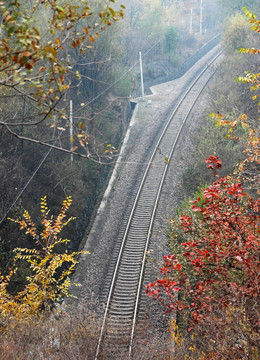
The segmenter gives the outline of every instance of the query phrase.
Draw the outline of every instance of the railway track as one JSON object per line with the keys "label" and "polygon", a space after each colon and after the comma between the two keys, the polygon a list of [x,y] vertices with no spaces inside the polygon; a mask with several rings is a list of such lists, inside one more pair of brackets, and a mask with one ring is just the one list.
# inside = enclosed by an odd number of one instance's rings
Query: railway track
{"label": "railway track", "polygon": [[139,300],[143,289],[143,281],[146,255],[149,248],[150,239],[157,206],[163,186],[168,167],[173,153],[184,125],[186,121],[201,93],[215,72],[213,65],[218,60],[221,53],[218,53],[211,61],[196,77],[190,85],[178,103],[169,117],[163,130],[155,146],[138,189],[122,234],[122,241],[117,253],[117,257],[111,278],[101,330],[96,352],[95,360],[98,360],[102,347],[103,342],[107,341],[112,342],[114,338],[124,335],[124,339],[128,339],[128,345],[124,344],[124,347],[128,346],[128,353],[129,359],[131,358],[135,327],[140,308]]}

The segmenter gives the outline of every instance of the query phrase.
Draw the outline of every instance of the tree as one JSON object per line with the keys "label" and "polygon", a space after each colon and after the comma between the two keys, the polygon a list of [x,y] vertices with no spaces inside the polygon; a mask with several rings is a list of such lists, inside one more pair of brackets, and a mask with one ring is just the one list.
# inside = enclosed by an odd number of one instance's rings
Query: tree
{"label": "tree", "polygon": [[176,49],[179,38],[179,34],[177,28],[176,28],[173,26],[168,26],[166,30],[164,40],[165,53],[170,53]]}
{"label": "tree", "polygon": [[[259,276],[260,268],[259,253],[260,249],[259,234],[259,219],[260,201],[250,198],[239,183],[231,183],[227,179],[221,178],[202,191],[202,196],[192,201],[192,207],[186,212],[171,222],[171,238],[170,243],[174,254],[164,256],[164,264],[160,270],[163,276],[154,283],[148,283],[147,290],[149,295],[165,304],[167,311],[182,312],[182,316],[189,325],[189,331],[205,333],[209,346],[204,345],[203,350],[214,351],[213,359],[223,359],[223,354],[226,358],[237,359],[239,354],[246,354],[246,349],[250,348],[251,355],[259,351],[255,337],[259,332]],[[236,338],[229,338],[229,345],[225,344],[226,339],[220,334],[227,327],[235,331],[235,327],[230,318],[229,313],[240,317],[244,313],[239,325],[246,327],[243,335],[246,339],[246,346],[243,348]],[[208,167],[214,171],[222,165],[218,157],[212,156],[207,161]],[[213,323],[215,328],[214,333],[206,333],[207,326]],[[213,350],[216,345],[212,343],[214,336],[218,336],[218,351]]]}
{"label": "tree", "polygon": [[[76,252],[68,253],[63,247],[70,241],[67,239],[62,239],[58,236],[62,230],[73,218],[66,219],[67,213],[72,201],[70,196],[63,201],[62,207],[56,219],[49,215],[50,211],[47,206],[46,197],[41,198],[41,212],[42,216],[41,227],[41,231],[37,231],[37,226],[32,220],[28,212],[24,212],[22,219],[11,220],[20,225],[21,230],[25,229],[25,233],[31,236],[34,242],[32,248],[17,248],[14,250],[15,254],[12,265],[7,275],[0,275],[0,315],[20,319],[26,318],[35,315],[40,315],[43,310],[49,311],[54,304],[65,297],[70,296],[68,290],[71,284],[70,275],[74,270],[77,263],[77,256],[83,252]],[[22,265],[29,265],[30,273],[25,279],[24,288],[16,293],[14,290],[10,293],[10,286],[17,272]]]}
{"label": "tree", "polygon": [[245,43],[250,44],[250,42],[253,42],[253,36],[251,31],[250,30],[250,25],[243,15],[238,13],[232,17],[231,18],[224,32],[223,37],[224,44],[226,52],[231,53],[242,47]]}
{"label": "tree", "polygon": [[153,0],[152,3],[146,0],[144,2],[144,11],[142,15],[142,18],[141,27],[144,34],[149,40],[154,42],[159,40],[161,36],[161,35],[164,31],[165,24],[164,22],[165,14],[165,10],[161,5],[161,1],[159,0]]}
{"label": "tree", "polygon": [[[102,31],[113,22],[123,17],[123,4],[118,10],[114,10],[110,5],[116,1],[108,0],[102,8],[98,7],[93,12],[88,1],[80,0],[62,2],[51,0],[47,0],[21,3],[17,0],[10,3],[0,2],[1,27],[2,25],[0,49],[0,69],[1,79],[0,83],[1,107],[1,118],[0,125],[10,133],[20,139],[42,144],[67,152],[72,152],[56,144],[57,137],[62,135],[58,133],[65,130],[69,122],[67,107],[66,94],[72,86],[74,90],[80,80],[80,74],[75,68],[79,56],[71,57],[72,52],[80,54],[90,51]],[[80,125],[76,137],[77,141],[83,148],[87,143],[88,135]],[[54,135],[47,130],[50,125],[58,129]],[[6,99],[14,98],[5,107]],[[42,136],[42,126],[47,128]],[[30,132],[33,127],[34,133]],[[90,155],[85,153],[86,158]],[[43,21],[39,21],[42,17]]]}

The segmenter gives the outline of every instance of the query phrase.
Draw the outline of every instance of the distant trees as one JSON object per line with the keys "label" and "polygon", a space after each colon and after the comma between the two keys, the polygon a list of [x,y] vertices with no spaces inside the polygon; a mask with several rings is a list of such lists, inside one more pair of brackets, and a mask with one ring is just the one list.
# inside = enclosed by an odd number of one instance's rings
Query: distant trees
{"label": "distant trees", "polygon": [[[125,0],[127,11],[127,15],[124,21],[127,30],[126,37],[127,60],[131,63],[138,58],[138,51],[146,52],[150,50],[150,57],[146,61],[149,73],[153,65],[148,63],[156,62],[156,65],[160,64],[160,60],[168,60],[171,66],[178,66],[181,62],[195,51],[205,42],[215,35],[217,26],[217,16],[212,16],[212,6],[215,10],[218,0],[205,4],[203,21],[204,31],[202,37],[195,35],[199,33],[199,19],[200,9],[198,0],[190,1],[183,1],[173,0],[169,1],[153,0],[149,1],[133,0]],[[193,9],[193,33],[189,34],[190,26],[190,10]]]}
{"label": "distant trees", "polygon": [[237,12],[242,12],[242,7],[244,6],[250,8],[252,12],[253,11],[257,12],[259,9],[259,2],[256,0],[231,0],[233,1],[218,0],[221,5],[225,11],[226,15],[229,16],[234,14]]}

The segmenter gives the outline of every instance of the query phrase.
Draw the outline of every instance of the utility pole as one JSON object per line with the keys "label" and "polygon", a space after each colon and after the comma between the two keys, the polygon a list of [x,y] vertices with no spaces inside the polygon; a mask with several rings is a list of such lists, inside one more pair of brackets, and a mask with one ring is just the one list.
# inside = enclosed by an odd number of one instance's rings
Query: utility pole
{"label": "utility pole", "polygon": [[200,35],[202,35],[202,26],[203,12],[203,0],[200,0]]}
{"label": "utility pole", "polygon": [[194,33],[193,32],[193,10],[191,7],[190,16],[190,34]]}
{"label": "utility pole", "polygon": [[144,101],[144,90],[143,75],[142,60],[142,56],[141,52],[139,52],[140,68],[141,84],[142,94],[142,98]]}
{"label": "utility pole", "polygon": [[[70,144],[71,144],[70,148],[72,149],[73,145],[72,138],[73,140],[73,107],[72,100],[70,100],[70,117],[69,115],[70,121]],[[73,155],[71,152],[70,157],[71,165],[73,162]]]}

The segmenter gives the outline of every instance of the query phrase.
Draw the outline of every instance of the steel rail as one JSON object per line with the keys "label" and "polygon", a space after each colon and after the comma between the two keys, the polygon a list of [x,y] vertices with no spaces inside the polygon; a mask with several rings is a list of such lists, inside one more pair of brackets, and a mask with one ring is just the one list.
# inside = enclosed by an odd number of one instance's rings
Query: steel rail
{"label": "steel rail", "polygon": [[[169,127],[173,118],[183,102],[194,86],[208,69],[216,60],[220,56],[221,52],[220,52],[208,63],[189,86],[169,117],[159,138],[155,146],[139,186],[128,220],[117,259],[111,283],[106,305],[98,343],[96,351],[95,360],[98,359],[99,352],[103,337],[108,314],[111,303],[111,300],[115,285],[116,280],[127,238],[129,231],[141,192],[142,192],[149,170],[152,164],[159,146]],[[134,308],[129,349],[129,359],[131,358],[132,348],[138,308],[142,284],[145,265],[145,259],[149,244],[156,210],[168,167],[169,163],[171,159],[179,137],[182,131],[184,125],[193,107],[201,93],[213,75],[214,71],[197,94],[186,114],[185,118],[184,118],[173,143],[168,157],[168,161],[165,165],[158,189],[157,191],[152,213],[150,217],[149,226],[144,249],[142,252],[143,255],[141,263],[141,267]]]}
{"label": "steel rail", "polygon": [[[202,89],[198,93],[194,101],[191,105],[188,111],[178,132],[174,142],[172,146],[171,151],[168,157],[168,162],[165,163],[165,167],[158,190],[156,199],[153,211],[150,222],[144,254],[142,262],[142,268],[140,273],[140,277],[137,294],[134,315],[130,341],[129,352],[129,360],[131,357],[133,340],[137,316],[138,307],[140,296],[145,264],[145,259],[148,248],[150,241],[154,220],[159,200],[163,185],[170,162],[182,130],[194,106],[202,92],[214,74],[216,72],[213,72]],[[199,75],[199,77],[205,72],[212,63],[219,57],[221,53],[216,55],[216,56],[202,71]],[[187,94],[193,86],[195,82],[194,81],[177,105],[178,108],[183,101]],[[166,126],[168,127],[168,124],[172,119],[177,109],[171,114]]]}

